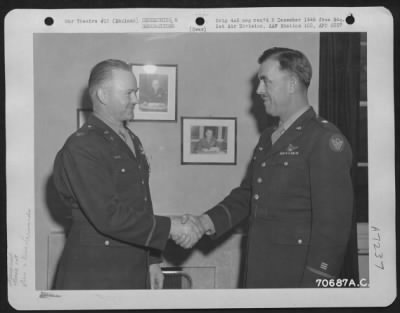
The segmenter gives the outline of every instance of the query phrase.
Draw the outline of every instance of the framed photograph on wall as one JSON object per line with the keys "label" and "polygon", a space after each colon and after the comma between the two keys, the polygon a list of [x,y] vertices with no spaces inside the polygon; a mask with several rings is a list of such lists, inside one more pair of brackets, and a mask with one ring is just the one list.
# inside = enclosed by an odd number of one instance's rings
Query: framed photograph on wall
{"label": "framed photograph on wall", "polygon": [[236,136],[237,132],[236,125],[236,118],[226,117],[205,118],[189,117],[181,117],[182,136],[181,134],[182,141],[181,145],[182,149],[182,153],[181,164],[227,164],[229,165],[236,164]]}
{"label": "framed photograph on wall", "polygon": [[177,109],[177,65],[148,65],[132,64],[132,70],[137,80],[139,90],[138,91],[138,103],[135,107],[135,120],[149,120],[172,121],[176,121]]}
{"label": "framed photograph on wall", "polygon": [[88,117],[92,111],[92,109],[88,109],[78,108],[77,111],[77,129],[78,129],[83,126],[83,125],[87,120]]}

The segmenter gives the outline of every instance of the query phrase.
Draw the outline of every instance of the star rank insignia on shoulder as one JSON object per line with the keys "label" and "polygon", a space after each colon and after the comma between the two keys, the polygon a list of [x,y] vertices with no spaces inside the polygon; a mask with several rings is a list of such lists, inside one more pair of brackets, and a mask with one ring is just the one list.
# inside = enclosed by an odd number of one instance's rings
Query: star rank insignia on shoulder
{"label": "star rank insignia on shoulder", "polygon": [[75,132],[75,136],[80,137],[86,135],[86,132],[78,130],[78,131]]}
{"label": "star rank insignia on shoulder", "polygon": [[75,136],[79,137],[84,136],[88,134],[88,130],[87,127],[83,127],[79,128],[75,133]]}
{"label": "star rank insignia on shoulder", "polygon": [[79,137],[81,136],[88,135],[91,131],[95,130],[95,127],[91,124],[84,124],[83,126],[78,129],[75,133],[75,136]]}
{"label": "star rank insignia on shoulder", "polygon": [[285,150],[280,152],[280,155],[299,155],[299,151],[297,151],[299,147],[292,144],[289,144],[286,148]]}

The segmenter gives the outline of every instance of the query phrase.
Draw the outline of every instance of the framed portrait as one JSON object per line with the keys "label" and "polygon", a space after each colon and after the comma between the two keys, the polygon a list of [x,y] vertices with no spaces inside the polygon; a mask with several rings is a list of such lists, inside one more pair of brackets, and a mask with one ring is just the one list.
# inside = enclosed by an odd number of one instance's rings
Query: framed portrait
{"label": "framed portrait", "polygon": [[83,125],[86,121],[88,117],[92,111],[92,109],[82,108],[78,108],[77,111],[77,129],[78,129],[83,126]]}
{"label": "framed portrait", "polygon": [[236,164],[236,118],[226,117],[207,118],[187,117],[181,117],[182,133],[182,141],[181,145],[182,149],[182,164]]}
{"label": "framed portrait", "polygon": [[177,109],[177,65],[148,65],[132,64],[132,70],[137,80],[139,90],[138,91],[138,102],[135,108],[135,120],[151,120],[172,121],[176,121]]}

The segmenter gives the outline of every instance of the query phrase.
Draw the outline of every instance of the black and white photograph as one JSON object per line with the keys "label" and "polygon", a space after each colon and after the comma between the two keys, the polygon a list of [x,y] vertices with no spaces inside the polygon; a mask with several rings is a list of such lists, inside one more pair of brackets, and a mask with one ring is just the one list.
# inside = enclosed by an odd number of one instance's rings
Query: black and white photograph
{"label": "black and white photograph", "polygon": [[[223,126],[222,127],[210,126],[191,126],[191,154],[216,153],[220,153],[227,154],[227,127]],[[219,135],[221,137],[216,137]]]}
{"label": "black and white photograph", "polygon": [[182,117],[182,164],[235,164],[236,160],[236,118],[196,118]]}
{"label": "black and white photograph", "polygon": [[[163,309],[387,306],[395,299],[395,267],[393,128],[392,24],[383,8],[355,8],[351,13],[345,8],[321,8],[310,11],[306,8],[245,8],[221,10],[139,10],[40,10],[34,13],[16,9],[5,20],[7,163],[7,250],[9,301],[16,309]],[[382,25],[380,30],[370,27],[367,22],[372,17]],[[205,18],[205,26],[195,25],[198,14]],[[20,29],[17,22],[22,20],[33,27]],[[51,16],[57,22],[48,26],[45,17]],[[23,128],[20,112],[24,112]]]}
{"label": "black and white photograph", "polygon": [[139,84],[140,88],[139,105],[140,109],[144,111],[167,111],[168,99],[168,77],[165,75],[139,74]]}
{"label": "black and white photograph", "polygon": [[177,103],[176,96],[177,80],[176,82],[177,72],[177,67],[172,65],[160,65],[146,64],[144,65],[132,64],[132,70],[137,80],[138,90],[137,94],[138,98],[138,102],[135,108],[135,119],[140,120],[171,120],[175,121],[176,107]]}

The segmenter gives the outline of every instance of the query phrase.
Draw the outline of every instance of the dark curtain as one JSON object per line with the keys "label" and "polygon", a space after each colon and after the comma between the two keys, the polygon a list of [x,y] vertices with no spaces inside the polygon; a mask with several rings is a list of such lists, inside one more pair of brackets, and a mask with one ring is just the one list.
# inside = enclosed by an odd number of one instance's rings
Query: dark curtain
{"label": "dark curtain", "polygon": [[[348,140],[352,148],[353,154],[353,163],[352,172],[353,186],[357,181],[358,143],[360,99],[360,33],[321,33],[320,38],[320,71],[319,94],[319,115],[337,126]],[[358,278],[358,258],[357,247],[356,210],[354,207],[353,214],[353,221],[351,234],[345,257],[345,259],[340,278],[345,278],[354,279],[357,284]]]}

